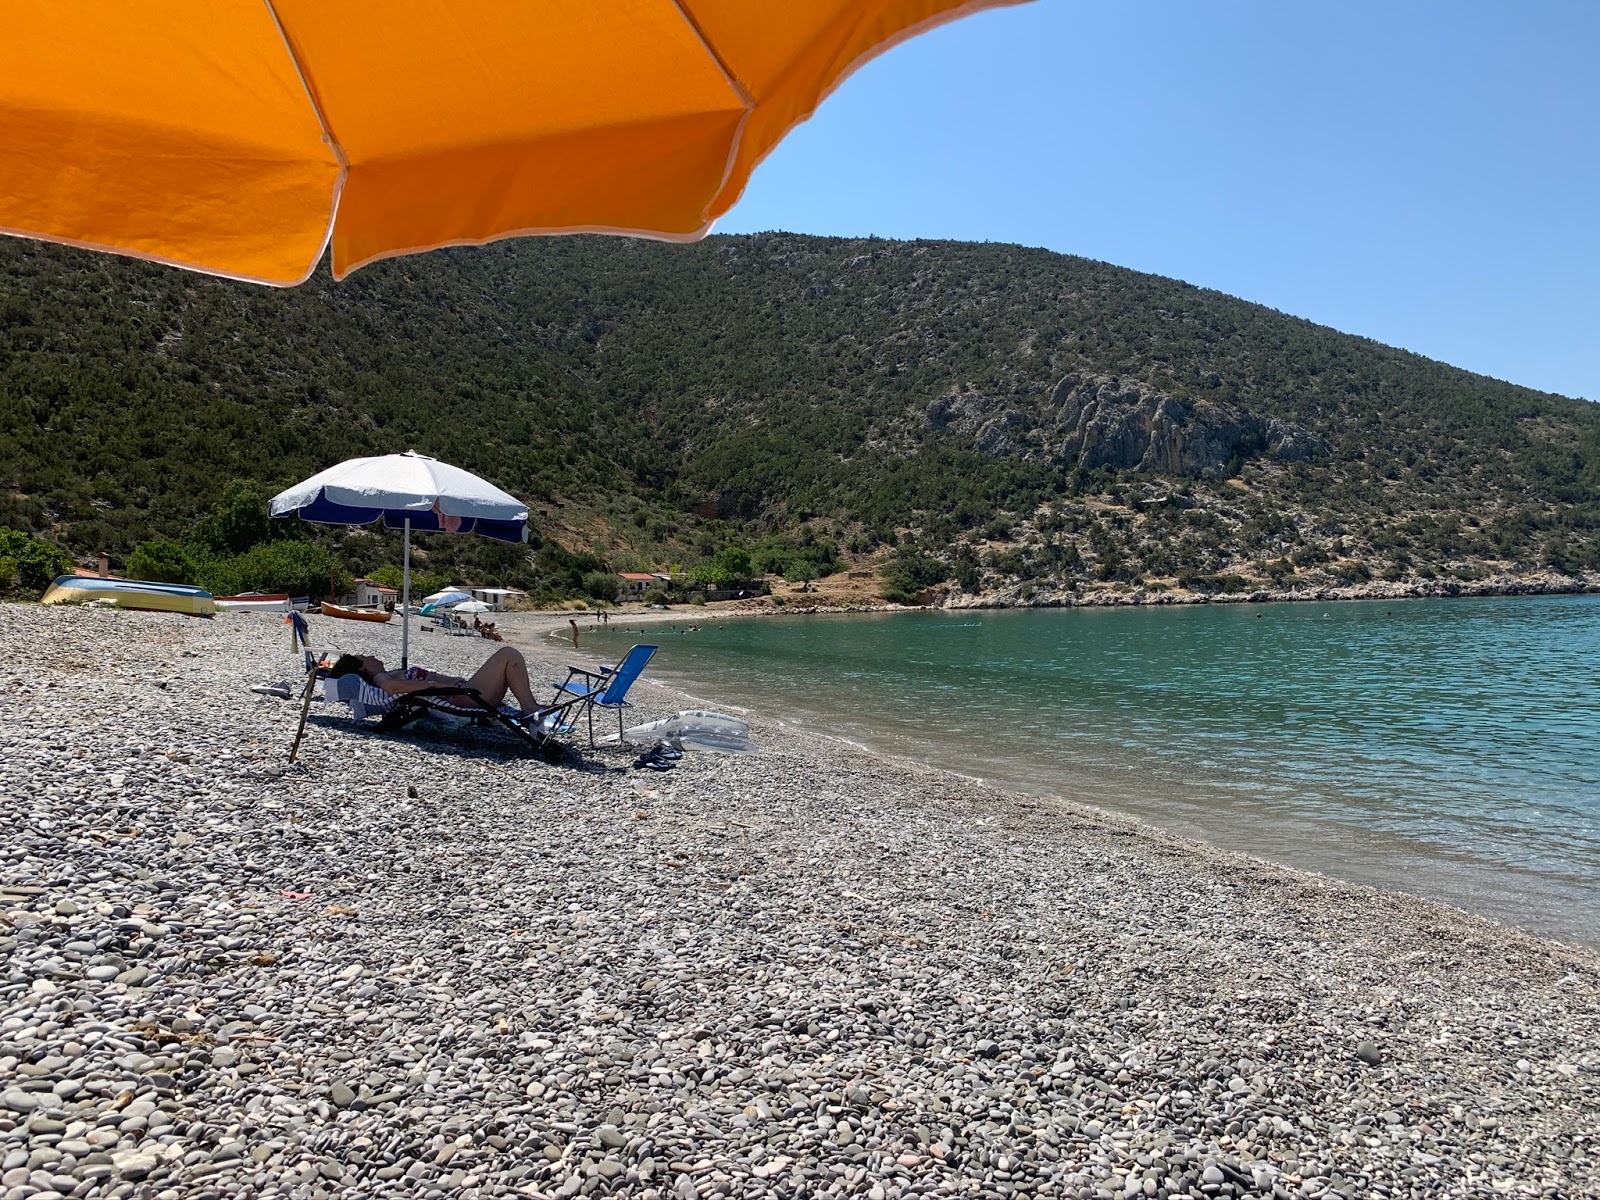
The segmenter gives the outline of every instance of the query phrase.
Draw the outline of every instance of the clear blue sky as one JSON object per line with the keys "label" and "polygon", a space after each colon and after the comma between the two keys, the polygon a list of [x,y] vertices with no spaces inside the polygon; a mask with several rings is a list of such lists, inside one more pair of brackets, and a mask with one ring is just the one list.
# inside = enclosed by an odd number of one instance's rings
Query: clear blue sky
{"label": "clear blue sky", "polygon": [[1037,245],[1189,281],[1516,383],[1600,401],[1600,0],[1266,2],[1262,0],[1041,0],[959,21],[893,50],[856,74],[767,160],[719,230],[973,239]]}

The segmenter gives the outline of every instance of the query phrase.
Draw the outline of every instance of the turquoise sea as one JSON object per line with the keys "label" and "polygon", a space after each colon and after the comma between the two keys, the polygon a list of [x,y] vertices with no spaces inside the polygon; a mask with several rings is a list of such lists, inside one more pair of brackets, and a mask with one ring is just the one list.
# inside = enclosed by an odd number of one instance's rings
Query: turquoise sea
{"label": "turquoise sea", "polygon": [[660,643],[650,674],[723,706],[735,706],[1011,788],[1084,801],[1260,857],[1436,899],[1554,937],[1600,945],[1600,596],[1116,609],[956,611],[724,620],[708,614],[628,632],[625,618],[584,638],[584,649],[607,650],[640,640]]}

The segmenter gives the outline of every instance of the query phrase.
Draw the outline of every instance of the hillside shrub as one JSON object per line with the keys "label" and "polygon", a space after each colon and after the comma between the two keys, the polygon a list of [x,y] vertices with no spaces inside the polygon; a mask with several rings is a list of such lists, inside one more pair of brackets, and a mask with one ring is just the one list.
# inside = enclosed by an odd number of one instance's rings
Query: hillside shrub
{"label": "hillside shrub", "polygon": [[895,603],[915,603],[924,590],[948,578],[949,569],[943,562],[908,547],[898,549],[885,568],[882,593],[885,599]]}
{"label": "hillside shrub", "polygon": [[268,502],[257,482],[246,480],[234,480],[227,485],[215,506],[194,528],[194,541],[213,555],[221,557],[243,555],[257,545],[271,540],[288,522],[282,522],[276,528],[269,514]]}
{"label": "hillside shrub", "polygon": [[201,585],[214,594],[224,595],[250,591],[286,593],[317,598],[329,595],[330,580],[339,594],[354,586],[350,573],[323,547],[312,542],[280,541],[257,545],[244,554],[226,559],[213,560],[200,566],[198,574]]}
{"label": "hillside shrub", "polygon": [[124,570],[127,576],[136,579],[177,584],[194,584],[198,576],[198,569],[192,555],[186,547],[174,541],[157,538],[141,543],[128,557]]}
{"label": "hillside shrub", "polygon": [[57,576],[71,572],[71,561],[62,549],[47,539],[19,530],[0,528],[0,559],[9,560],[12,565],[9,572],[15,580],[8,586],[0,585],[0,589],[43,592]]}
{"label": "hillside shrub", "polygon": [[591,597],[610,603],[615,603],[620,595],[621,582],[614,572],[592,571],[583,576],[582,585],[584,592]]}
{"label": "hillside shrub", "polygon": [[[449,575],[433,571],[420,571],[413,569],[411,577],[411,596],[414,601],[449,587],[453,581]],[[403,590],[404,574],[401,567],[387,564],[371,570],[366,576],[382,586],[392,588],[399,592]]]}

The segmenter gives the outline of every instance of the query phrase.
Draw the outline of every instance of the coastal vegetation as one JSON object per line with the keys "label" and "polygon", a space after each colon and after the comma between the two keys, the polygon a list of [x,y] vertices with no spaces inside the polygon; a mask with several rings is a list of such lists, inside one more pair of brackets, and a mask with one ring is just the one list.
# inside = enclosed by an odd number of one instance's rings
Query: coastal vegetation
{"label": "coastal vegetation", "polygon": [[1013,597],[1137,588],[1212,593],[1600,570],[1600,410],[1592,403],[1518,388],[1176,281],[1020,246],[763,235],[712,238],[690,248],[607,238],[538,239],[378,264],[348,279],[279,292],[20,240],[0,244],[0,527],[49,540],[79,560],[108,551],[120,570],[186,575],[227,590],[326,579],[330,570],[367,574],[398,562],[398,536],[374,530],[309,529],[231,507],[224,494],[235,481],[259,498],[348,456],[416,448],[483,475],[530,502],[532,535],[526,548],[442,535],[417,539],[417,568],[435,578],[495,579],[544,598],[607,597],[616,570],[675,570],[712,588],[767,574],[802,583],[867,564],[893,600],[945,593]]}

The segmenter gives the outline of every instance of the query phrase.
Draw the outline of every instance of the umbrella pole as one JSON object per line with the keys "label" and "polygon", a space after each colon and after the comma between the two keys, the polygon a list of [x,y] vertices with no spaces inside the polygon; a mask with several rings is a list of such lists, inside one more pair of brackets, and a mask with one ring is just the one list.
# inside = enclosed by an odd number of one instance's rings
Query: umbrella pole
{"label": "umbrella pole", "polygon": [[408,515],[404,521],[403,581],[402,600],[402,671],[408,667],[409,643],[409,606],[410,584],[410,520]]}

